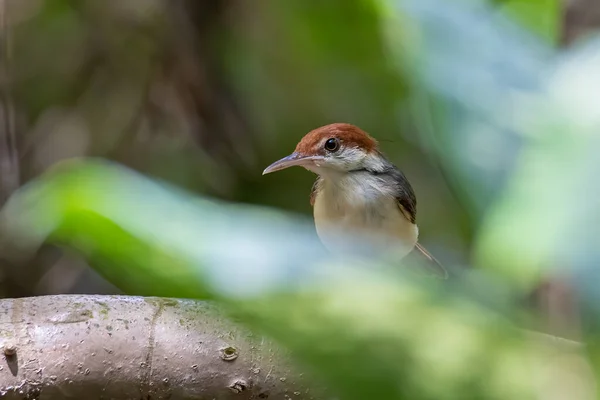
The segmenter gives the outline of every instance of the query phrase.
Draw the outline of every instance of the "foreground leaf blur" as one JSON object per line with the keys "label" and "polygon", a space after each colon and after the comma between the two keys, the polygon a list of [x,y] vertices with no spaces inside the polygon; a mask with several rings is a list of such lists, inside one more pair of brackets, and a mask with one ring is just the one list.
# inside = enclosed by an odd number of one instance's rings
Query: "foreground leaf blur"
{"label": "foreground leaf blur", "polygon": [[86,256],[97,270],[128,293],[135,294],[215,299],[225,304],[229,312],[253,329],[271,336],[290,349],[295,356],[345,398],[360,399],[383,396],[401,399],[408,393],[415,399],[456,398],[536,398],[537,388],[531,385],[531,379],[549,379],[548,362],[558,355],[578,349],[567,344],[549,345],[543,337],[531,336],[517,329],[504,318],[461,293],[445,290],[375,266],[321,258],[318,244],[300,220],[269,211],[216,203],[174,190],[116,165],[94,160],[66,162],[14,196],[3,212],[3,232],[10,231],[34,248],[44,242],[55,243],[76,249]]}

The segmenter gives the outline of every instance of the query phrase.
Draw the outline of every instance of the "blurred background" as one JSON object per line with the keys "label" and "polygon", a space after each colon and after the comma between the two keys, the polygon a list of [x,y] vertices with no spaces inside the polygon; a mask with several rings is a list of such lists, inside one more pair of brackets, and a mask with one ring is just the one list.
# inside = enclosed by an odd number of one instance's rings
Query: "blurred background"
{"label": "blurred background", "polygon": [[[493,138],[484,135],[467,149],[459,136],[435,140],[436,108],[415,84],[409,65],[397,62],[422,44],[421,37],[412,36],[408,27],[392,55],[389,46],[389,22],[377,1],[235,0],[129,0],[125,1],[73,0],[1,0],[0,5],[0,200],[5,201],[15,190],[63,159],[81,156],[104,157],[201,194],[234,202],[260,204],[310,216],[312,211],[308,199],[315,176],[299,168],[263,177],[260,172],[271,162],[289,153],[304,134],[318,126],[335,122],[355,123],[378,139],[384,152],[407,175],[417,192],[421,241],[445,264],[467,265],[481,214],[510,167],[510,163],[485,164],[500,150]],[[15,297],[63,293],[118,293],[117,289],[97,275],[79,256],[46,245],[33,260],[17,265],[4,262],[0,271],[0,297]],[[545,9],[551,12],[540,15],[535,1],[510,8],[504,0],[489,0],[486,7],[527,28],[549,48],[567,47],[600,26],[600,2],[593,0],[565,0]],[[550,279],[531,293],[531,304],[546,311],[561,332],[570,325],[572,302],[568,288],[562,280]],[[485,168],[500,180],[452,178]],[[463,150],[480,155],[470,160],[480,167],[452,162]],[[497,56],[510,65],[512,55],[499,50]],[[392,29],[402,31],[404,25],[394,25]]]}

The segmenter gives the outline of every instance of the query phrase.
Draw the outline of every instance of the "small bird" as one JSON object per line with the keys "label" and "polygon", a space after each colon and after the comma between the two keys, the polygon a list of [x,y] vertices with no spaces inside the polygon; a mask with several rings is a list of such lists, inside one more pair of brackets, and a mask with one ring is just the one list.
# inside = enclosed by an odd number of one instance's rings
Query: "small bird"
{"label": "small bird", "polygon": [[380,150],[376,140],[358,127],[347,123],[335,123],[320,127],[306,134],[297,145],[293,153],[273,163],[263,171],[263,175],[294,166],[300,166],[319,175],[311,190],[310,197],[317,233],[321,241],[330,252],[347,252],[348,242],[340,236],[339,232],[349,232],[369,241],[369,243],[391,252],[401,259],[411,255],[413,263],[424,268],[438,278],[446,279],[448,275],[444,268],[418,241],[419,230],[416,221],[416,196],[405,175],[386,158]]}

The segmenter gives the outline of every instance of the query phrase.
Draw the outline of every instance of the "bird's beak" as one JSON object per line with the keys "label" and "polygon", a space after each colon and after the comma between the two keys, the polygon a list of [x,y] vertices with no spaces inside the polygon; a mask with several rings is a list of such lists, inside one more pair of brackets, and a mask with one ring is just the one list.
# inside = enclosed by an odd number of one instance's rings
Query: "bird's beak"
{"label": "bird's beak", "polygon": [[320,156],[309,156],[295,152],[275,162],[270,165],[263,171],[263,175],[285,169],[289,167],[296,166],[303,166],[314,165],[316,161],[322,160],[324,158]]}

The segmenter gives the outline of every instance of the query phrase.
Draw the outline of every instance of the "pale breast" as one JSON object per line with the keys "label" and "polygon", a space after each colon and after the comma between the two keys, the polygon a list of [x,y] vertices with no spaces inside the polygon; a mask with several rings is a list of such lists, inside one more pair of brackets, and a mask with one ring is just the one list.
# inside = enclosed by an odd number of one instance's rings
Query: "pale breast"
{"label": "pale breast", "polygon": [[368,240],[371,244],[392,250],[400,256],[406,255],[416,244],[418,236],[418,227],[409,221],[401,211],[397,201],[391,193],[386,193],[379,190],[374,178],[351,176],[334,183],[328,180],[322,181],[314,202],[314,214],[316,229],[323,244],[332,252],[346,252],[351,244],[345,235],[350,235],[362,241]]}

